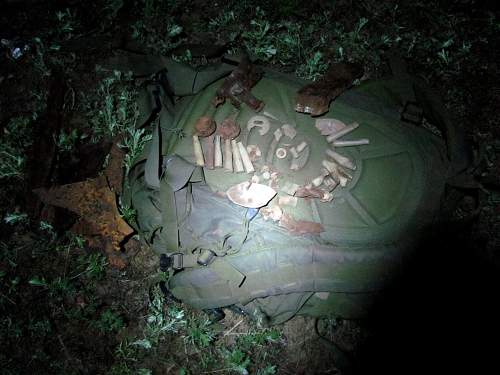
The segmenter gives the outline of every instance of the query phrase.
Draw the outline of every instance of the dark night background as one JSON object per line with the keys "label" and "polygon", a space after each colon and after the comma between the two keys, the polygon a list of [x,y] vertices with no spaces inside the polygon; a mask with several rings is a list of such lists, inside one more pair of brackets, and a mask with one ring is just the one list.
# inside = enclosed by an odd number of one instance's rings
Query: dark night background
{"label": "dark night background", "polygon": [[[115,0],[77,1],[3,0],[0,6],[0,38],[6,40],[0,56],[0,214],[0,374],[91,374],[206,373],[224,370],[229,373],[292,374],[335,373],[331,350],[312,336],[298,345],[300,328],[259,330],[246,321],[235,332],[244,327],[253,334],[216,342],[200,313],[186,309],[178,330],[150,338],[146,320],[154,314],[153,287],[161,278],[157,271],[158,258],[133,242],[119,259],[107,258],[99,243],[81,243],[81,238],[68,230],[78,218],[74,213],[42,204],[33,189],[71,183],[97,177],[116,137],[127,130],[127,118],[112,118],[117,128],[111,131],[103,116],[107,107],[132,117],[137,84],[132,77],[96,70],[96,66],[118,51],[170,56],[198,67],[219,61],[223,53],[246,49],[256,63],[308,79],[320,78],[330,62],[349,61],[363,65],[367,80],[389,75],[388,50],[399,52],[412,72],[438,91],[450,112],[464,128],[475,159],[472,174],[479,185],[449,191],[458,198],[440,224],[426,232],[412,260],[376,305],[367,320],[340,327],[357,373],[457,373],[486,374],[498,372],[500,231],[500,87],[499,72],[500,22],[498,6],[485,1],[464,0],[446,1],[279,1]],[[240,319],[232,315],[223,329],[230,330]],[[11,55],[15,46],[27,48],[18,59]],[[137,340],[148,337],[153,348],[141,347]],[[165,310],[173,322],[175,314],[182,305]]]}

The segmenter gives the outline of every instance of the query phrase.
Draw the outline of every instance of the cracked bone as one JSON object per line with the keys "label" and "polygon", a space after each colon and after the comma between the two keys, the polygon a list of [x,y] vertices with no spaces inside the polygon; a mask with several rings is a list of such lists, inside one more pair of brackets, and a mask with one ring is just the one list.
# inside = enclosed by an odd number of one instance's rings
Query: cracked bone
{"label": "cracked bone", "polygon": [[326,149],[326,154],[330,157],[338,164],[344,167],[349,169],[354,170],[356,169],[356,165],[348,158],[344,156],[339,154],[331,149]]}
{"label": "cracked bone", "polygon": [[347,134],[351,132],[359,127],[359,124],[355,122],[347,126],[343,129],[328,136],[326,140],[327,140],[328,143],[330,143]]}

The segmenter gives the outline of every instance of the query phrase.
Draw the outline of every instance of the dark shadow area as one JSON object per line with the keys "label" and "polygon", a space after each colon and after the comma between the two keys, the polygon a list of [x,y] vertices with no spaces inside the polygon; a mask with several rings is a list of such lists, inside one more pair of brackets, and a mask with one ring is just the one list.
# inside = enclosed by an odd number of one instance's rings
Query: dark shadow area
{"label": "dark shadow area", "polygon": [[479,256],[480,244],[470,242],[467,232],[451,226],[443,226],[427,236],[406,268],[372,310],[367,323],[371,335],[359,351],[356,361],[356,373],[363,374],[373,373],[390,374],[464,373],[479,374],[490,373],[496,366],[498,349],[496,343],[500,326],[500,306],[497,300],[500,274],[494,266]]}

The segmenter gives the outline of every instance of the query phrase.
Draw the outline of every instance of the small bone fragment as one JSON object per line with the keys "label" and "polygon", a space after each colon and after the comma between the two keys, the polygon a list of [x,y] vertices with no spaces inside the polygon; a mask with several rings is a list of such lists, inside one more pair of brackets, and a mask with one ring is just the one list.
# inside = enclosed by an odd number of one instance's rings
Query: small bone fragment
{"label": "small bone fragment", "polygon": [[253,162],[261,158],[262,154],[260,148],[256,145],[247,145],[246,149],[251,161]]}
{"label": "small bone fragment", "polygon": [[263,172],[262,176],[265,180],[269,180],[271,175],[270,172],[266,171],[264,172]]}
{"label": "small bone fragment", "polygon": [[320,119],[316,119],[315,123],[315,127],[320,131],[321,135],[326,136],[336,133],[344,129],[347,126],[341,121],[336,119],[330,118],[322,118]]}
{"label": "small bone fragment", "polygon": [[198,135],[194,135],[192,136],[193,140],[193,145],[196,164],[196,165],[200,166],[204,166],[205,165],[204,158],[200,141]]}
{"label": "small bone fragment", "polygon": [[317,177],[312,180],[312,185],[316,187],[319,187],[323,182],[325,178],[325,176],[321,175]]}
{"label": "small bone fragment", "polygon": [[224,147],[224,167],[226,171],[233,172],[233,161],[231,148],[231,144],[229,140],[225,140]]}
{"label": "small bone fragment", "polygon": [[279,205],[287,206],[291,206],[296,207],[298,200],[298,198],[293,196],[286,196],[282,197],[279,197],[278,202]]}
{"label": "small bone fragment", "polygon": [[260,178],[256,175],[253,175],[251,179],[251,182],[254,183],[258,183],[260,182]]}
{"label": "small bone fragment", "polygon": [[290,150],[289,150],[292,155],[293,158],[297,158],[299,155],[299,154],[296,148],[295,147],[291,147]]}
{"label": "small bone fragment", "polygon": [[238,142],[237,144],[241,158],[241,160],[247,173],[253,173],[255,170],[249,156],[245,147],[242,143],[243,142]]}
{"label": "small bone fragment", "polygon": [[214,167],[218,168],[222,167],[222,157],[221,140],[221,136],[217,134],[216,136],[215,134],[215,148],[214,163]]}
{"label": "small bone fragment", "polygon": [[233,140],[231,140],[231,146],[233,157],[234,168],[235,172],[239,173],[244,171],[244,169],[240,153],[236,142],[233,138]]}
{"label": "small bone fragment", "polygon": [[338,182],[340,181],[338,167],[336,163],[331,161],[325,160],[323,160],[322,163],[323,167],[329,172],[330,172],[330,176],[336,181]]}
{"label": "small bone fragment", "polygon": [[297,132],[294,127],[289,124],[285,124],[281,126],[281,130],[282,129],[284,135],[292,139],[296,136]]}
{"label": "small bone fragment", "polygon": [[300,186],[297,184],[289,182],[287,182],[281,189],[281,190],[289,195],[294,196]]}
{"label": "small bone fragment", "polygon": [[290,170],[297,171],[305,167],[309,158],[310,150],[309,146],[303,149],[303,152],[300,153],[297,158],[292,159],[291,165],[290,166]]}
{"label": "small bone fragment", "polygon": [[349,133],[359,127],[359,124],[355,122],[345,127],[344,129],[332,134],[328,136],[326,140],[330,143],[339,138]]}
{"label": "small bone fragment", "polygon": [[361,139],[357,140],[334,141],[332,146],[337,147],[343,147],[354,146],[365,145],[369,144],[369,139]]}
{"label": "small bone fragment", "polygon": [[273,134],[276,141],[279,141],[283,135],[283,133],[279,127],[278,130],[277,128]]}
{"label": "small bone fragment", "polygon": [[335,188],[339,183],[336,181],[330,176],[326,176],[323,181],[323,184],[330,192],[335,189]]}
{"label": "small bone fragment", "polygon": [[307,143],[304,141],[303,141],[298,145],[296,146],[297,152],[301,152],[307,147]]}
{"label": "small bone fragment", "polygon": [[286,149],[282,148],[278,148],[276,151],[276,157],[280,159],[282,159],[286,157],[287,156],[287,152]]}
{"label": "small bone fragment", "polygon": [[270,207],[265,207],[260,210],[261,213],[265,221],[266,220],[270,219],[274,221],[278,221],[282,218],[283,213],[282,209],[277,205],[276,206],[275,204]]}
{"label": "small bone fragment", "polygon": [[263,136],[269,131],[270,127],[270,123],[268,119],[264,116],[258,115],[251,117],[247,123],[247,127],[248,133],[249,134],[252,128],[257,127],[259,128],[259,133],[262,137]]}
{"label": "small bone fragment", "polygon": [[320,198],[320,201],[323,202],[329,202],[333,200],[333,194],[329,192],[324,192],[324,194],[322,198]]}
{"label": "small bone fragment", "polygon": [[336,163],[344,167],[349,169],[354,170],[356,169],[356,165],[348,158],[344,156],[339,154],[331,149],[327,149],[326,151],[327,155],[331,157]]}

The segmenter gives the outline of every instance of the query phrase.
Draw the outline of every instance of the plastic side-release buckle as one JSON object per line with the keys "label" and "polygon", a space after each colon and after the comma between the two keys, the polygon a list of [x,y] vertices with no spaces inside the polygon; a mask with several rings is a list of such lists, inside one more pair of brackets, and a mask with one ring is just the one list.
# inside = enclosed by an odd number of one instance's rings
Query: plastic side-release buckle
{"label": "plastic side-release buckle", "polygon": [[166,254],[161,254],[160,259],[160,269],[162,272],[166,272],[170,269],[177,270],[181,270],[184,268],[183,265],[183,254],[181,253],[173,253],[169,256]]}

